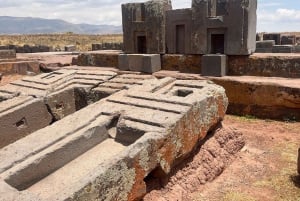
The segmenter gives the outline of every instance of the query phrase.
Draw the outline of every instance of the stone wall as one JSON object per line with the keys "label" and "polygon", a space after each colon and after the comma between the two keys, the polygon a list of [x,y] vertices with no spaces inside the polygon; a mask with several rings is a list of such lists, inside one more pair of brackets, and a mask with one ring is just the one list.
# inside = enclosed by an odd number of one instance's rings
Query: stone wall
{"label": "stone wall", "polygon": [[84,53],[79,55],[77,61],[76,60],[76,65],[83,66],[90,66],[107,67],[118,67],[118,57],[119,53],[118,52],[114,53],[110,52],[111,53],[87,52],[89,53]]}
{"label": "stone wall", "polygon": [[16,57],[16,51],[14,50],[0,50],[0,59],[15,59]]}
{"label": "stone wall", "polygon": [[11,50],[15,50],[17,54],[18,53],[29,53],[46,52],[51,52],[53,51],[53,47],[42,45],[37,45],[33,46],[29,45],[20,46],[16,45],[3,45],[5,46],[0,46],[0,50],[10,49]]}
{"label": "stone wall", "polygon": [[125,49],[123,47],[123,43],[94,43],[96,44],[92,44],[92,51],[103,50],[121,50]]}

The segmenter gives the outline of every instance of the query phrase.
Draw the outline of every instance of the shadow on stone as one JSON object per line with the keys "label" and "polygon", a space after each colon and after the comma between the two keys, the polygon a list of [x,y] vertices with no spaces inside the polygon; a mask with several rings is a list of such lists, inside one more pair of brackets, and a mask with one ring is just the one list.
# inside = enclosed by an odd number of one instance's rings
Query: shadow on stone
{"label": "shadow on stone", "polygon": [[296,187],[300,188],[300,175],[292,175],[294,176],[290,176],[290,180],[293,182]]}

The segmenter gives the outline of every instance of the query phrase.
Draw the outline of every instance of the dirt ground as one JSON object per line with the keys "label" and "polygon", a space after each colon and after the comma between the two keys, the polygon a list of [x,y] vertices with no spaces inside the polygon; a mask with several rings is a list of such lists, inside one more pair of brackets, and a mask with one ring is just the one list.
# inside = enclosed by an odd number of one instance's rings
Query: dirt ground
{"label": "dirt ground", "polygon": [[[177,172],[170,181],[177,179],[175,183],[170,182],[162,189],[153,191],[145,197],[145,201],[184,201],[188,200],[197,201],[275,201],[300,201],[300,179],[297,175],[297,151],[300,146],[300,122],[282,122],[267,120],[261,120],[250,117],[239,117],[227,115],[224,121],[224,126],[231,126],[237,131],[242,133],[246,141],[245,147],[238,153],[233,161],[225,170],[222,174],[213,181],[203,185],[193,186],[192,182],[188,182],[185,177],[179,177],[178,174],[185,175],[184,171],[193,172],[188,169],[194,165],[186,164],[187,168],[182,171]],[[188,175],[188,178],[192,180],[200,178],[196,175]],[[197,159],[197,154],[193,159]],[[196,163],[194,161],[189,163]]]}

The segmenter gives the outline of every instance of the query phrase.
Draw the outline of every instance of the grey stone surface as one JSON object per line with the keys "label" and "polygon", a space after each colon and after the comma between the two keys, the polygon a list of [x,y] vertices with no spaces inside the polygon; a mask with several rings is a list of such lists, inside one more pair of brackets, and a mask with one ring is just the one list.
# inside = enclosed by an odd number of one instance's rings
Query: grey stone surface
{"label": "grey stone surface", "polygon": [[80,70],[80,68],[76,70],[67,70],[65,69],[32,77],[24,77],[23,79],[12,82],[10,84],[0,87],[0,126],[1,130],[0,135],[0,147],[5,146],[17,140],[26,136],[31,133],[65,117],[88,105],[89,104],[88,95],[92,89],[112,78],[116,76],[117,74],[113,72],[100,70]]}
{"label": "grey stone surface", "polygon": [[273,40],[267,40],[263,41],[257,41],[256,44],[256,52],[259,53],[271,53],[274,45],[275,45],[275,41]]}
{"label": "grey stone surface", "polygon": [[16,51],[14,50],[0,50],[0,59],[15,59],[16,57]]}
{"label": "grey stone surface", "polygon": [[212,76],[221,77],[226,75],[227,71],[227,56],[225,55],[203,55],[202,60],[202,75],[205,76]]}
{"label": "grey stone surface", "polygon": [[156,54],[165,53],[165,26],[166,22],[165,11],[170,10],[171,8],[171,0],[155,0],[153,1],[149,1],[145,3],[130,3],[122,5],[123,30],[124,40],[124,52],[128,54],[145,53],[152,54]]}
{"label": "grey stone surface", "polygon": [[167,0],[163,1],[149,1],[145,3],[129,4],[122,5],[125,53],[143,53],[162,54],[166,53],[193,54],[203,54],[220,53],[230,55],[248,55],[255,52],[256,30],[256,18],[257,0],[246,1],[244,0],[226,0],[222,1],[208,0],[192,0],[192,7],[187,9],[171,10],[170,1]]}
{"label": "grey stone surface", "polygon": [[266,33],[264,34],[263,35],[263,40],[273,40],[275,41],[275,45],[281,45],[281,34],[279,33]]}
{"label": "grey stone surface", "polygon": [[129,69],[129,64],[128,55],[126,54],[120,54],[118,57],[118,68],[121,70],[128,71]]}
{"label": "grey stone surface", "polygon": [[[69,116],[14,143],[9,145],[0,151],[0,185],[1,199],[6,201],[12,199],[25,201],[40,200],[136,200],[142,197],[146,191],[144,179],[152,171],[157,168],[161,168],[166,174],[179,162],[185,158],[206,135],[208,131],[224,117],[228,101],[223,88],[206,81],[193,80],[183,81],[169,78],[159,80],[151,79],[127,90],[123,90],[105,99],[99,101]],[[136,79],[138,75],[130,77]]]}
{"label": "grey stone surface", "polygon": [[297,45],[293,48],[295,48],[295,52],[298,53],[300,53],[300,45]]}
{"label": "grey stone surface", "polygon": [[92,51],[103,50],[123,50],[123,43],[96,43],[92,44]]}
{"label": "grey stone surface", "polygon": [[272,52],[275,53],[294,53],[295,51],[295,47],[292,45],[274,45],[272,49]]}
{"label": "grey stone surface", "polygon": [[281,45],[295,45],[296,43],[296,36],[294,35],[284,35],[282,36],[281,37]]}
{"label": "grey stone surface", "polygon": [[189,7],[189,9],[185,9],[171,10],[167,11],[166,16],[167,21],[166,30],[166,39],[167,53],[170,54],[187,54],[192,53],[191,49],[192,41],[191,35],[192,29],[192,11]]}
{"label": "grey stone surface", "polygon": [[69,45],[65,46],[65,51],[68,52],[72,52],[76,51],[76,46],[74,45]]}
{"label": "grey stone surface", "polygon": [[51,115],[48,111],[46,105],[44,104],[42,99],[36,99],[32,97],[20,96],[7,101],[0,102],[0,126],[1,130],[0,135],[0,148],[1,148],[39,129],[47,126],[51,123],[52,119]]}
{"label": "grey stone surface", "polygon": [[122,70],[127,70],[139,72],[152,73],[156,72],[160,70],[161,70],[161,58],[159,54],[123,54],[119,55],[119,69]]}

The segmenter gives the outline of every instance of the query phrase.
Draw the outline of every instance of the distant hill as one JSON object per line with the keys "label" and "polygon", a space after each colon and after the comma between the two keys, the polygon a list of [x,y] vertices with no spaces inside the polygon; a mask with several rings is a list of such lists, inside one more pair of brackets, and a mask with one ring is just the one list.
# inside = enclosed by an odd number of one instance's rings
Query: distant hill
{"label": "distant hill", "polygon": [[0,34],[37,34],[56,33],[60,33],[71,32],[79,34],[115,34],[122,33],[122,26],[102,25],[80,24],[75,24],[67,22],[63,20],[53,19],[34,18],[28,17],[18,17],[0,16]]}

